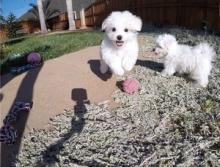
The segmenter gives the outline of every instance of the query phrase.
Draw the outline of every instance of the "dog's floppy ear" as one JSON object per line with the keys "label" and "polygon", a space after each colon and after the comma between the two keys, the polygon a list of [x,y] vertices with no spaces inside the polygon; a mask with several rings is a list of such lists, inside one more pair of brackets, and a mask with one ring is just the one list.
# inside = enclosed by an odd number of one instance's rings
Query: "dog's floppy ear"
{"label": "dog's floppy ear", "polygon": [[109,15],[107,17],[103,22],[102,25],[102,31],[106,31],[106,28],[109,27],[113,19],[113,18],[117,16],[119,12],[115,11],[117,12],[113,12]]}
{"label": "dog's floppy ear", "polygon": [[107,26],[107,22],[108,18],[107,18],[103,21],[101,29],[104,33]]}
{"label": "dog's floppy ear", "polygon": [[133,20],[133,26],[134,30],[139,31],[141,31],[142,27],[142,21],[140,17],[134,16],[133,15],[134,19],[133,18],[134,22]]}
{"label": "dog's floppy ear", "polygon": [[128,19],[129,17],[130,26],[129,24],[130,27],[129,28],[134,31],[141,31],[142,27],[142,21],[140,17],[134,15],[128,11],[124,11],[123,14],[127,15]]}
{"label": "dog's floppy ear", "polygon": [[166,47],[168,47],[172,45],[173,44],[177,43],[175,36],[169,34],[165,34],[164,37],[166,40]]}

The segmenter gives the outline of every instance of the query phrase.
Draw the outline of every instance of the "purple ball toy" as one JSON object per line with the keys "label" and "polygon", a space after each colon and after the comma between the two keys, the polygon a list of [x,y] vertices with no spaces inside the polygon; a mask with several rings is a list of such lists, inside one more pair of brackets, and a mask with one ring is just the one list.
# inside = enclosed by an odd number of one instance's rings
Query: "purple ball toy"
{"label": "purple ball toy", "polygon": [[27,58],[28,63],[33,64],[40,64],[41,62],[41,57],[39,53],[33,52],[29,54]]}

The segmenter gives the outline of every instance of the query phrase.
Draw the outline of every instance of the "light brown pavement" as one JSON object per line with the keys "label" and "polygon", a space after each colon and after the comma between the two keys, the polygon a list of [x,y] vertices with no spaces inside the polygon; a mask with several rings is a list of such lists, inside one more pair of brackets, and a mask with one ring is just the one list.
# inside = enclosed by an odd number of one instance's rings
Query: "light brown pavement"
{"label": "light brown pavement", "polygon": [[[23,112],[14,125],[18,129],[19,137],[14,145],[9,145],[1,144],[0,161],[0,167],[9,167],[15,160],[13,154],[18,155],[20,150],[22,147],[22,135],[26,134],[32,129],[38,129],[45,128],[51,118],[65,111],[65,109],[74,109],[74,106],[84,103],[96,103],[108,100],[111,102],[110,96],[116,87],[116,77],[109,74],[102,75],[99,71],[99,46],[95,46],[77,52],[64,55],[58,58],[46,61],[42,67],[30,70],[20,75],[15,76],[8,74],[1,77],[0,108],[0,126],[3,126],[3,119],[11,109],[13,105],[16,101],[22,101],[33,102],[33,107],[30,112]],[[141,55],[136,64],[150,68],[154,68],[151,61],[147,61]],[[121,104],[110,103],[113,108]],[[149,55],[147,52],[145,55]]]}
{"label": "light brown pavement", "polygon": [[21,123],[25,128],[24,134],[28,132],[33,128],[37,129],[45,127],[49,121],[50,118],[62,112],[66,109],[71,109],[77,102],[86,101],[92,103],[108,100],[115,87],[117,79],[109,74],[101,75],[99,72],[99,47],[95,46],[73,53],[68,54],[45,62],[41,68],[34,69],[17,76],[13,78],[12,74],[7,74],[1,78],[1,121],[0,125],[2,126],[3,119],[10,110],[15,101],[26,101],[28,102],[33,101],[33,107],[27,116],[21,120],[19,120],[19,127]]}
{"label": "light brown pavement", "polygon": [[17,101],[33,102],[33,107],[30,112],[21,113],[19,119],[15,122],[14,126],[18,131],[19,137],[14,145],[9,145],[1,144],[0,161],[0,167],[8,167],[16,161],[13,155],[18,155],[20,150],[22,147],[22,136],[34,128],[37,129],[45,128],[51,118],[65,111],[65,109],[73,109],[75,105],[79,105],[82,103],[98,103],[109,99],[116,86],[116,78],[110,74],[103,75],[99,73],[99,47],[95,46],[73,53],[68,54],[45,62],[43,66],[26,72],[20,75],[15,76],[8,74],[1,77],[0,108],[0,126],[3,126],[3,119],[12,108],[13,104]]}

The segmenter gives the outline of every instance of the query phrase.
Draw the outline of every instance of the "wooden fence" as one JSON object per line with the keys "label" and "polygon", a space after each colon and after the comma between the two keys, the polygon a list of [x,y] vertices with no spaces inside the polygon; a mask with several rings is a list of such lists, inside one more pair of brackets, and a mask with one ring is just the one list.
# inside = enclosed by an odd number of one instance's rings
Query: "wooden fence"
{"label": "wooden fence", "polygon": [[176,25],[185,27],[190,28],[199,28],[203,25],[207,25],[211,28],[220,29],[220,0],[101,0],[94,3],[87,8],[85,10],[86,26],[100,26],[103,20],[113,11],[117,11],[128,10],[137,15],[140,16],[145,24],[162,25]]}

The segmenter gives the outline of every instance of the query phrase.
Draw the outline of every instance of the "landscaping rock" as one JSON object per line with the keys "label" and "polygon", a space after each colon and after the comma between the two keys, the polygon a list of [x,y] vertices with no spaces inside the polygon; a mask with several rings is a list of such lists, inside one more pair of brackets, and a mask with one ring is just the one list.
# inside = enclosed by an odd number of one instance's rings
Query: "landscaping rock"
{"label": "landscaping rock", "polygon": [[[26,136],[23,141],[23,147],[17,158],[16,166],[58,166],[62,167],[77,166],[108,166],[112,167],[125,166],[131,167],[142,166],[185,166],[220,166],[220,69],[220,38],[212,35],[206,35],[192,31],[178,29],[162,30],[175,34],[179,42],[194,45],[203,40],[207,40],[215,49],[217,54],[213,64],[214,66],[210,77],[210,81],[207,88],[199,88],[186,78],[182,76],[163,77],[160,73],[161,67],[157,63],[161,61],[153,57],[154,62],[152,62],[152,57],[147,60],[139,60],[138,64],[130,75],[136,78],[141,84],[141,90],[131,95],[127,94],[118,89],[114,92],[112,96],[115,101],[121,103],[121,106],[110,111],[106,103],[98,105],[90,104],[84,104],[80,107],[76,107],[62,114],[51,120],[49,129],[34,131]],[[154,47],[153,39],[162,32],[155,30],[155,32],[149,33],[144,33],[140,35],[141,47],[140,54],[144,55]],[[118,79],[120,82],[124,77]]]}

